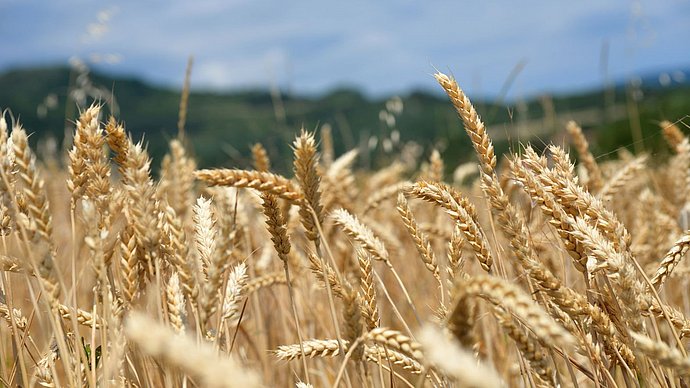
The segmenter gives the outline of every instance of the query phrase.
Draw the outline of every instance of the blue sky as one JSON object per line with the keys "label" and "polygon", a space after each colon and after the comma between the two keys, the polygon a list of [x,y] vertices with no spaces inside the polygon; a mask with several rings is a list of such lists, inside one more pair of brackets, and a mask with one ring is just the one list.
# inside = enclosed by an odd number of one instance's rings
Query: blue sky
{"label": "blue sky", "polygon": [[649,70],[690,69],[690,0],[650,1],[507,1],[389,1],[274,1],[241,0],[219,1],[168,1],[154,0],[86,1],[0,0],[0,70],[21,65],[67,63],[71,57],[90,62],[98,58],[98,68],[115,73],[136,75],[159,84],[181,86],[187,55],[196,57],[191,85],[198,88],[228,89],[277,85],[301,93],[320,93],[342,85],[359,87],[375,96],[418,88],[434,89],[433,68],[452,72],[467,91],[476,95],[497,95],[514,66],[524,61],[525,65],[508,94],[512,97],[589,88],[601,84],[600,55],[605,41],[609,48],[609,74],[616,79],[627,78]]}

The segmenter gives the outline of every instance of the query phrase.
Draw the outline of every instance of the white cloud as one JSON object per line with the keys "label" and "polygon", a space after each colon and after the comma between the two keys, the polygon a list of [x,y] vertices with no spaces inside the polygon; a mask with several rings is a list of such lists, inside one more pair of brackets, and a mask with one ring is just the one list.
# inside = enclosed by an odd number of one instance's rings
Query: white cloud
{"label": "white cloud", "polygon": [[287,56],[283,49],[274,48],[265,52],[261,55],[254,57],[239,57],[232,59],[202,59],[195,67],[193,73],[193,81],[197,86],[208,87],[216,89],[226,88],[267,87],[271,86],[271,82],[276,82],[274,79],[277,69],[283,69],[288,66]]}

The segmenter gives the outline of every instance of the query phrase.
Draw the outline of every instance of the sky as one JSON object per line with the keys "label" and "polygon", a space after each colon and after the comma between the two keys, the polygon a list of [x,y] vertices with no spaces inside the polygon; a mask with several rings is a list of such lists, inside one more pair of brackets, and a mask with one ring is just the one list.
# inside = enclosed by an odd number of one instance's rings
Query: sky
{"label": "sky", "polygon": [[[194,55],[192,87],[222,90],[277,86],[300,94],[321,94],[340,86],[356,87],[373,96],[404,92],[415,88],[436,89],[432,75],[436,69],[453,74],[468,93],[485,96],[498,96],[512,71],[521,68],[509,90],[508,98],[586,89],[602,85],[606,76],[618,80],[655,70],[690,70],[690,0],[603,1],[599,0],[563,1],[431,1],[384,0],[314,1],[239,0],[195,1],[128,0],[111,1],[61,0],[0,0],[0,70],[21,66],[64,64],[77,59],[105,72],[138,76],[156,84],[178,87],[182,84],[188,55]],[[606,71],[602,71],[602,52],[607,52]]]}

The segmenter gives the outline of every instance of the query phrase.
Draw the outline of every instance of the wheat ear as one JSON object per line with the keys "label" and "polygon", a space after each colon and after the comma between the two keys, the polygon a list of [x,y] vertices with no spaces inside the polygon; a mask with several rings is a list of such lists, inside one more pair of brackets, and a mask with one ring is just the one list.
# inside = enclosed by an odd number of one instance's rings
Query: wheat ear
{"label": "wheat ear", "polygon": [[569,121],[566,126],[566,128],[580,157],[581,161],[585,167],[589,175],[587,184],[590,191],[597,192],[603,187],[603,178],[600,168],[590,150],[589,144],[584,135],[580,126],[573,121]]}
{"label": "wheat ear", "polygon": [[357,254],[360,272],[360,287],[363,301],[362,308],[362,314],[368,330],[372,330],[380,325],[380,318],[376,296],[376,291],[373,276],[373,268],[369,254],[360,250]]}
{"label": "wheat ear", "polygon": [[420,230],[413,214],[403,193],[399,193],[397,201],[397,209],[405,227],[412,238],[423,262],[426,268],[430,271],[440,284],[442,284],[440,276],[439,269],[433,249],[429,240]]}
{"label": "wheat ear", "polygon": [[609,201],[613,199],[613,196],[617,194],[626,184],[634,179],[646,166],[647,156],[644,155],[634,159],[626,165],[612,177],[611,177],[598,194],[599,198],[603,201]]}
{"label": "wheat ear", "polygon": [[274,272],[262,275],[258,277],[254,278],[248,280],[245,289],[247,294],[250,294],[259,290],[260,289],[269,287],[273,285],[282,285],[286,284],[286,278],[284,272],[280,271],[281,272]]}
{"label": "wheat ear", "polygon": [[545,355],[540,344],[533,338],[523,331],[514,320],[510,314],[499,309],[495,309],[497,313],[499,322],[504,331],[515,343],[518,349],[525,359],[528,360],[530,366],[544,384],[553,385],[552,381],[554,372]]}
{"label": "wheat ear", "polygon": [[564,329],[559,325],[538,305],[526,294],[514,285],[502,279],[492,276],[479,275],[469,278],[456,280],[456,295],[465,295],[483,298],[495,305],[508,309],[512,314],[519,318],[521,322],[531,329],[538,338],[549,346],[561,346],[568,348],[575,344],[574,338]]}
{"label": "wheat ear", "polygon": [[242,301],[247,294],[246,292],[247,278],[247,265],[242,261],[233,268],[228,277],[223,303],[222,314],[222,319],[226,320],[230,326],[234,326],[239,322],[242,306]]}
{"label": "wheat ear", "polygon": [[178,275],[176,272],[171,275],[166,288],[166,296],[168,319],[173,330],[178,334],[182,334],[185,330],[183,320],[185,312],[185,302]]}
{"label": "wheat ear", "polygon": [[460,386],[483,388],[494,387],[499,387],[504,385],[495,370],[479,362],[469,351],[462,349],[445,335],[437,328],[430,325],[426,325],[421,332],[419,336],[423,346],[424,354],[429,363],[449,377]]}
{"label": "wheat ear", "polygon": [[476,222],[476,217],[474,207],[470,206],[464,206],[468,201],[464,200],[459,202],[456,198],[460,196],[453,193],[449,187],[438,183],[420,181],[411,186],[408,186],[405,190],[407,194],[437,205],[443,208],[456,222],[457,227],[462,231],[468,244],[472,247],[482,268],[489,273],[493,264],[493,258],[489,248],[488,242],[481,228]]}
{"label": "wheat ear", "polygon": [[646,336],[646,335],[634,332],[630,332],[631,337],[633,338],[637,346],[637,349],[649,357],[657,361],[662,365],[671,368],[677,373],[684,376],[690,375],[690,358],[683,356],[681,352],[665,343],[654,340]]}
{"label": "wheat ear", "polygon": [[243,187],[255,189],[259,191],[271,193],[290,201],[297,201],[301,199],[302,195],[299,189],[295,187],[291,181],[284,177],[266,172],[230,169],[214,169],[210,170],[199,170],[194,173],[196,177],[211,186],[222,186]]}
{"label": "wheat ear", "polygon": [[169,145],[170,151],[163,159],[161,166],[161,176],[158,189],[161,199],[165,199],[168,205],[172,207],[177,215],[183,220],[187,219],[189,209],[193,206],[194,199],[194,172],[196,169],[196,162],[188,155],[182,142],[177,139],[172,139]]}
{"label": "wheat ear", "polygon": [[300,134],[293,143],[294,151],[294,168],[295,176],[304,194],[303,200],[299,203],[300,207],[300,218],[305,229],[308,239],[313,241],[318,247],[318,229],[315,223],[323,224],[323,212],[321,202],[321,194],[319,186],[320,182],[320,177],[317,170],[318,166],[319,156],[317,152],[315,139],[313,133],[307,133],[303,128]]}
{"label": "wheat ear", "polygon": [[676,150],[677,148],[686,136],[685,136],[680,128],[676,124],[666,120],[664,120],[659,123],[659,125],[666,140],[672,149]]}
{"label": "wheat ear", "polygon": [[132,313],[125,323],[125,333],[128,339],[134,343],[143,354],[156,358],[165,364],[179,368],[190,375],[197,377],[203,386],[215,388],[254,387],[261,387],[260,381],[256,374],[248,369],[243,367],[235,360],[227,356],[220,356],[210,344],[200,343],[189,337],[175,334],[172,330],[150,319],[139,313]]}
{"label": "wheat ear", "polygon": [[690,248],[690,231],[686,231],[674,244],[662,259],[658,269],[656,271],[651,281],[654,286],[658,288],[662,285]]}
{"label": "wheat ear", "polygon": [[211,209],[211,200],[199,197],[194,207],[195,239],[197,249],[201,261],[205,266],[207,277],[200,294],[199,307],[200,319],[202,327],[206,328],[210,321],[211,316],[217,311],[222,281],[222,276],[229,263],[227,257],[217,254],[216,245],[217,233],[215,223]]}

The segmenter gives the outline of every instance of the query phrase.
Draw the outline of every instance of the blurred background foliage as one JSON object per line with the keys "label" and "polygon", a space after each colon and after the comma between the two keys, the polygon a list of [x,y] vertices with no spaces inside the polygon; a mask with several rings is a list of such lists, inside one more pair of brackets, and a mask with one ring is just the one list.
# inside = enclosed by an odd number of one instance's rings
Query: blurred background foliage
{"label": "blurred background foliage", "polygon": [[[337,154],[353,148],[360,148],[360,167],[379,167],[403,151],[418,161],[425,159],[433,148],[440,150],[450,173],[459,163],[471,160],[469,141],[462,131],[461,124],[445,96],[425,91],[414,91],[398,97],[372,99],[357,90],[343,88],[315,97],[305,97],[276,91],[248,90],[224,93],[195,90],[190,94],[186,130],[189,144],[201,167],[249,167],[251,145],[259,141],[265,146],[274,162],[274,170],[286,174],[291,168],[291,143],[299,129],[320,130],[324,125],[331,128]],[[542,96],[510,102],[473,100],[486,123],[500,153],[529,141],[536,145],[552,142],[564,145],[563,128],[567,120],[574,119],[582,125],[591,141],[595,155],[605,158],[621,147],[637,152],[666,153],[658,125],[664,119],[686,123],[690,105],[690,85],[684,82],[664,85],[656,73],[630,82],[612,83],[609,87],[566,95]],[[98,100],[106,105],[106,111],[115,115],[138,140],[144,139],[154,159],[154,171],[167,149],[167,141],[176,136],[180,91],[148,84],[134,78],[112,77],[91,71],[85,67],[44,67],[15,69],[0,74],[0,108],[9,110],[32,135],[32,140],[56,151],[68,143],[79,108]]]}

